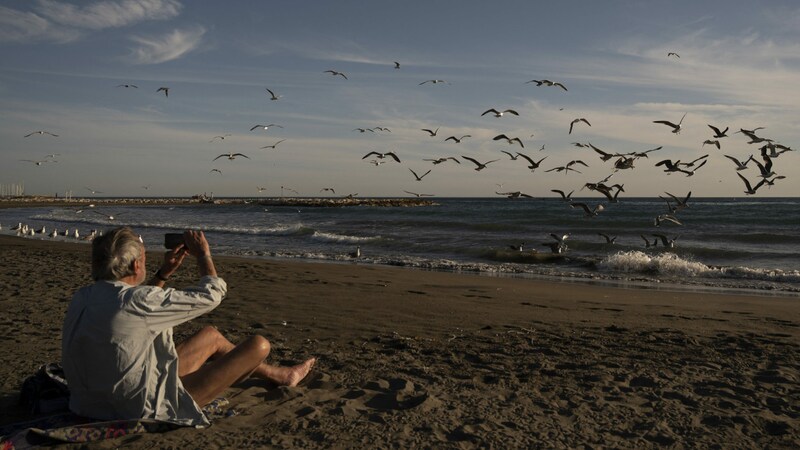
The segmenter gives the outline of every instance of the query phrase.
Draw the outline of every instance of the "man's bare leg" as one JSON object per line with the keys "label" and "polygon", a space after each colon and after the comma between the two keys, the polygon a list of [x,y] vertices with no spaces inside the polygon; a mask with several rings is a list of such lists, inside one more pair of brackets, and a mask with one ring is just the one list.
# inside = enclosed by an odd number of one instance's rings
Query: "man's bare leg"
{"label": "man's bare leg", "polygon": [[312,358],[298,365],[287,367],[270,366],[263,362],[270,350],[269,342],[261,336],[253,336],[236,347],[213,327],[208,326],[184,342],[177,346],[179,361],[179,375],[185,387],[199,405],[203,405],[212,400],[228,387],[251,376],[255,376],[281,385],[296,386],[310,371],[317,359]]}

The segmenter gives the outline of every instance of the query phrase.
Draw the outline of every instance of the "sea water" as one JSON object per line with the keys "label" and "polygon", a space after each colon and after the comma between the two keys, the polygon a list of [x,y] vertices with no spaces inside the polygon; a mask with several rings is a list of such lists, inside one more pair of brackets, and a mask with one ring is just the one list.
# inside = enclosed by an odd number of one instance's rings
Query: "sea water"
{"label": "sea water", "polygon": [[[264,206],[257,203],[139,206],[106,204],[95,208],[55,207],[16,208],[0,210],[3,234],[20,221],[35,228],[78,229],[82,235],[120,225],[131,226],[142,235],[148,248],[159,249],[165,233],[191,228],[204,230],[216,254],[354,262],[495,275],[550,277],[565,279],[610,280],[619,283],[659,283],[787,293],[800,292],[800,198],[691,198],[688,207],[675,213],[682,226],[666,220],[656,227],[654,217],[667,212],[667,204],[662,198],[626,198],[618,203],[604,203],[606,208],[595,217],[587,218],[583,210],[558,199],[437,198],[432,206],[402,207],[351,206],[347,207]],[[556,242],[554,236],[566,236],[567,251],[554,255],[547,244]],[[664,247],[658,234],[674,241],[674,248]],[[358,246],[363,256],[355,260],[350,256]],[[595,207],[597,198],[577,199]],[[616,238],[611,245],[599,233]],[[659,241],[655,247],[646,247],[645,241]],[[37,239],[51,239],[38,234]]]}

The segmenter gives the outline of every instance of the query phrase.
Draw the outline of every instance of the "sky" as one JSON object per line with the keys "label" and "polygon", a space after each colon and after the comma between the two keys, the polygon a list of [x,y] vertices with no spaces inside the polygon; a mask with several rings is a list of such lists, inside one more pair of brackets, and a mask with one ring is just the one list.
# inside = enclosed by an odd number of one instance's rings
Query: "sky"
{"label": "sky", "polygon": [[[800,4],[794,1],[642,1],[626,0],[555,2],[525,1],[244,1],[115,0],[97,1],[22,0],[0,2],[0,157],[0,184],[24,183],[26,194],[92,196],[184,196],[213,192],[215,196],[327,196],[352,194],[361,197],[410,195],[404,191],[450,197],[490,197],[515,190],[537,197],[554,197],[550,189],[575,190],[613,174],[608,183],[625,184],[621,198],[693,193],[693,197],[744,197],[745,187],[728,155],[744,161],[760,147],[737,130],[762,127],[757,136],[800,150]],[[800,154],[793,150],[773,159],[773,172],[786,177],[758,190],[755,197],[800,196]],[[633,169],[614,171],[614,158],[604,163],[592,149],[573,145],[589,143],[611,154],[663,148],[635,161]],[[654,164],[665,159],[689,162],[707,154],[707,163],[692,175],[665,172]],[[502,151],[544,160],[535,173]],[[708,124],[730,130],[717,147],[703,143],[714,135]],[[586,162],[575,172],[545,172],[574,160]],[[741,174],[755,185],[761,174],[752,162]],[[536,78],[561,82],[568,90],[528,82]],[[499,134],[520,138],[525,147],[492,139]],[[481,113],[491,108],[517,111],[499,118]],[[678,122],[685,113],[679,134],[656,120]],[[491,163],[479,172],[464,156]],[[394,152],[401,162],[364,155]],[[455,157],[437,166],[424,159]],[[391,131],[356,131],[381,126]],[[444,138],[471,135],[457,143]],[[276,126],[249,131],[257,124]],[[421,130],[440,129],[435,137]],[[230,152],[247,155],[229,160]],[[280,98],[271,101],[268,88]]]}

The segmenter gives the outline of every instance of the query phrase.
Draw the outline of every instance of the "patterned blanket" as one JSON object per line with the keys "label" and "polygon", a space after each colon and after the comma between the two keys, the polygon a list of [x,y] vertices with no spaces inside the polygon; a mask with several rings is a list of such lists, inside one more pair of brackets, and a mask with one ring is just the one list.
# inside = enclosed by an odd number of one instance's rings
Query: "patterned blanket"
{"label": "patterned blanket", "polygon": [[[13,424],[0,428],[0,450],[15,450],[28,449],[60,442],[76,443],[81,442],[89,442],[122,437],[136,434],[151,433],[159,433],[176,429],[182,426],[177,424],[149,419],[141,419],[102,421],[96,421],[70,413],[63,413],[39,418],[28,422]],[[237,410],[225,408],[230,403],[224,398],[218,398],[204,407],[203,411],[210,420],[226,417],[238,414]]]}

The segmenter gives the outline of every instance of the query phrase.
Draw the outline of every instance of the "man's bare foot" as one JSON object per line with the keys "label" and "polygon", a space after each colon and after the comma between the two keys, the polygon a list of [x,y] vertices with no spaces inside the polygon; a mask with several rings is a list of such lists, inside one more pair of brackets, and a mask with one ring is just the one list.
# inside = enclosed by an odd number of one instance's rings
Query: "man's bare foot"
{"label": "man's bare foot", "polygon": [[300,364],[287,368],[289,371],[286,386],[297,386],[308,374],[316,363],[316,358],[311,358]]}

